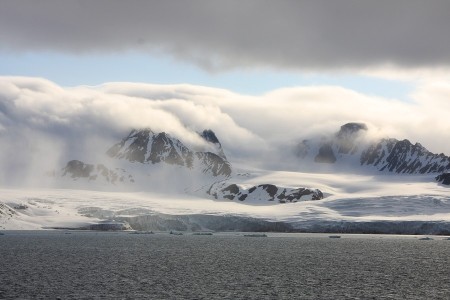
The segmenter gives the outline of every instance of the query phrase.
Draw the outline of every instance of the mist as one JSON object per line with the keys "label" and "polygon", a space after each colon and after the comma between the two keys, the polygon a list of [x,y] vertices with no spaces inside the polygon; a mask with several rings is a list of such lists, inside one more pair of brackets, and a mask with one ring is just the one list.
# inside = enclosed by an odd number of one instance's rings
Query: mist
{"label": "mist", "polygon": [[71,159],[79,159],[91,164],[102,161],[108,148],[128,135],[132,128],[149,128],[156,132],[165,132],[179,139],[188,146],[197,149],[203,149],[207,146],[197,133],[210,128],[216,133],[231,164],[241,162],[263,168],[276,168],[278,161],[289,159],[294,145],[304,139],[336,133],[343,124],[350,122],[365,122],[369,127],[370,135],[374,137],[391,137],[419,142],[431,151],[438,153],[450,153],[450,145],[446,136],[450,128],[447,117],[450,110],[446,98],[450,91],[450,84],[422,84],[412,93],[410,102],[367,95],[335,86],[295,87],[275,90],[260,96],[242,95],[225,90],[184,84],[176,85],[166,85],[123,83],[108,83],[98,86],[62,87],[46,79],[22,77],[0,77],[0,166],[2,170],[0,178],[2,184],[35,183],[46,171],[59,170]]}

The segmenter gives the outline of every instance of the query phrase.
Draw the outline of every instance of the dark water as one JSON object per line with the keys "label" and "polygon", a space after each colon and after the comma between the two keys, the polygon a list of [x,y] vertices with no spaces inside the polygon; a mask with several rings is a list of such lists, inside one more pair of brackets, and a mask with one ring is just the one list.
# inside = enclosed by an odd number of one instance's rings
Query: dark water
{"label": "dark water", "polygon": [[437,238],[432,241],[420,241],[413,238],[369,237],[358,237],[344,236],[340,239],[330,239],[325,236],[293,235],[281,235],[264,238],[229,235],[197,236],[188,235],[172,236],[166,234],[140,235],[104,233],[9,233],[0,237],[0,299],[213,299],[450,299],[450,241]]}

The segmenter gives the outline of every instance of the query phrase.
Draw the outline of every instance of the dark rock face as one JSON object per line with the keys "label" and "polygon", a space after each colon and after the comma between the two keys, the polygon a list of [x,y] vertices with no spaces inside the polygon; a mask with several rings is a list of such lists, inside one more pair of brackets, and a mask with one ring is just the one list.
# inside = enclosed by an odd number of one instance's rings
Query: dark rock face
{"label": "dark rock face", "polygon": [[131,162],[150,163],[154,164],[161,163],[183,166],[190,169],[199,168],[204,173],[208,173],[214,176],[230,176],[232,171],[230,163],[226,159],[224,155],[219,141],[213,131],[209,130],[203,131],[201,135],[207,142],[214,144],[213,148],[217,149],[217,153],[207,152],[196,152],[190,149],[177,139],[164,132],[156,134],[148,128],[141,130],[134,130],[125,138],[120,142],[111,147],[107,152],[110,157],[128,160]]}
{"label": "dark rock face", "polygon": [[221,190],[224,192],[229,192],[231,194],[238,194],[240,191],[239,187],[235,184],[232,184],[228,186],[225,188]]}
{"label": "dark rock face", "polygon": [[[163,132],[156,135],[153,139],[151,145],[151,150],[150,154],[146,160],[152,162],[153,164],[163,162],[170,164],[184,166],[192,168],[193,157],[193,153],[177,139],[172,138]],[[147,151],[147,147],[145,147],[146,152]]]}
{"label": "dark rock face", "polygon": [[339,131],[336,135],[339,138],[345,138],[349,136],[359,132],[362,130],[367,131],[368,129],[367,125],[363,123],[360,123],[352,122],[350,123],[349,123],[342,125]]}
{"label": "dark rock face", "polygon": [[300,199],[301,199],[302,196],[307,196],[312,195],[312,199],[310,200],[318,200],[323,199],[323,194],[319,189],[313,190],[305,188],[297,188],[299,189],[294,189],[287,193],[286,189],[277,197],[280,201],[281,202],[295,202]]}
{"label": "dark rock face", "polygon": [[284,188],[271,184],[263,184],[251,187],[248,189],[244,189],[235,184],[226,184],[222,185],[218,184],[213,184],[207,193],[211,195],[216,199],[224,199],[244,201],[246,200],[271,201],[277,201],[280,203],[293,202],[323,199],[324,195],[319,189],[300,188]]}
{"label": "dark rock face", "polygon": [[[144,163],[147,150],[147,146],[149,142],[150,137],[153,133],[150,129],[145,129],[140,131],[132,130],[128,136],[120,142],[111,147],[106,154],[112,157],[124,158],[132,162],[137,162]],[[128,147],[127,151],[119,154],[119,152],[128,140],[132,142]]]}
{"label": "dark rock face", "polygon": [[197,152],[195,153],[203,168],[202,173],[210,173],[214,176],[224,175],[225,176],[230,176],[232,172],[230,163],[219,156],[213,153],[209,152]]}
{"label": "dark rock face", "polygon": [[264,184],[259,186],[267,192],[272,199],[278,191],[278,187],[272,184]]}
{"label": "dark rock face", "polygon": [[393,147],[397,140],[394,139],[383,139],[382,142],[369,145],[369,146],[366,150],[362,152],[360,159],[361,165],[365,165],[363,164],[378,166],[387,155],[391,152]]}
{"label": "dark rock face", "polygon": [[435,177],[436,181],[437,181],[445,185],[450,185],[450,173],[444,173]]}
{"label": "dark rock face", "polygon": [[335,163],[336,159],[332,148],[330,144],[324,144],[319,148],[319,152],[315,158],[314,161],[318,163]]}
{"label": "dark rock face", "polygon": [[214,146],[216,154],[222,158],[222,159],[227,160],[227,159],[223,151],[222,146],[217,137],[213,131],[209,129],[205,130],[199,135],[203,138],[203,139]]}
{"label": "dark rock face", "polygon": [[206,140],[206,141],[215,144],[219,144],[220,146],[220,143],[218,139],[213,131],[209,129],[208,129],[206,130],[205,130],[200,134],[202,138]]}

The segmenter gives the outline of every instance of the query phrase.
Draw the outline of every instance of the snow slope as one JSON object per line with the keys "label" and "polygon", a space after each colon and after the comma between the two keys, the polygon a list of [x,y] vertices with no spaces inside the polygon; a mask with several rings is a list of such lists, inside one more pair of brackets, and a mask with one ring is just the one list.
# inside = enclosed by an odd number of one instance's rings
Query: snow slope
{"label": "snow slope", "polygon": [[[269,201],[254,201],[244,202],[228,200],[213,200],[205,196],[175,192],[171,193],[145,192],[115,192],[63,189],[1,189],[0,194],[0,229],[37,229],[49,227],[75,227],[105,219],[123,216],[137,216],[155,213],[176,214],[191,214],[234,215],[261,218],[268,220],[292,222],[311,222],[316,223],[334,221],[364,222],[369,221],[450,221],[450,200],[448,188],[434,183],[429,175],[411,176],[391,176],[387,175],[373,176],[342,174],[319,174],[288,172],[276,172],[259,170],[252,173],[239,173],[243,185],[253,186],[269,182],[287,187],[304,186],[316,186],[326,193],[326,197],[321,200],[279,204]],[[20,205],[28,206],[26,209],[13,209]],[[15,212],[7,215],[6,210]]]}

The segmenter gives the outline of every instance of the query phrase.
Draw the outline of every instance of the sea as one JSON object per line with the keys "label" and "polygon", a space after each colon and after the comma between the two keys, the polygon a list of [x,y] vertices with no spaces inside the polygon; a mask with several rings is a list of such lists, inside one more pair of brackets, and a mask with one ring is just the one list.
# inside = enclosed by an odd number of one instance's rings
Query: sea
{"label": "sea", "polygon": [[341,235],[337,238],[331,238],[325,234],[293,234],[267,233],[267,237],[234,232],[195,235],[187,233],[176,235],[163,232],[151,234],[131,234],[126,232],[22,231],[4,231],[0,238],[0,299],[450,299],[450,241],[443,237],[433,237],[427,241],[415,236],[364,235]]}

